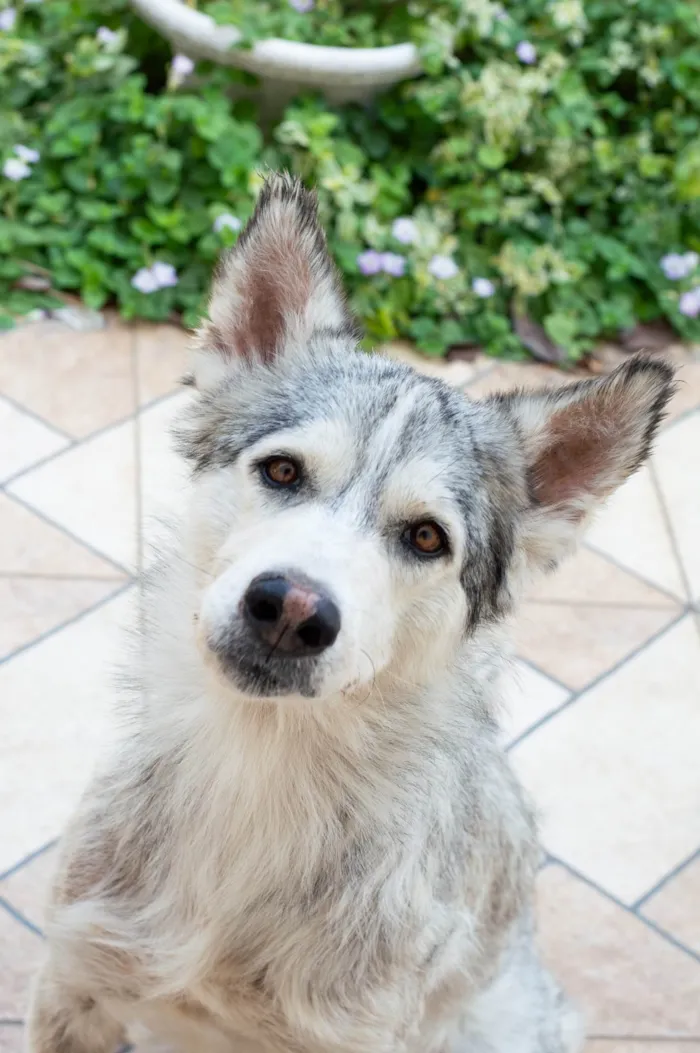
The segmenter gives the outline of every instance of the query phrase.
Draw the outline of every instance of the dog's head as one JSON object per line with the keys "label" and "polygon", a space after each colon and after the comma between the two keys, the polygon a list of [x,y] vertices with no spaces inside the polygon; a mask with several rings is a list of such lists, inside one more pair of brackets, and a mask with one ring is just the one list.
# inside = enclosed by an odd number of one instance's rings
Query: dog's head
{"label": "dog's head", "polygon": [[181,447],[194,464],[195,485],[188,560],[201,571],[198,633],[206,655],[240,692],[251,697],[299,696],[325,698],[362,688],[381,672],[408,680],[426,679],[455,660],[463,641],[508,612],[517,583],[528,568],[555,566],[596,505],[636,469],[646,455],[672,387],[672,370],[662,363],[636,359],[611,376],[552,392],[517,393],[477,402],[402,365],[357,351],[356,337],[317,218],[314,196],[286,177],[272,177],[265,186],[253,217],[216,277],[208,322],[199,334],[193,373],[198,396],[181,433]]}

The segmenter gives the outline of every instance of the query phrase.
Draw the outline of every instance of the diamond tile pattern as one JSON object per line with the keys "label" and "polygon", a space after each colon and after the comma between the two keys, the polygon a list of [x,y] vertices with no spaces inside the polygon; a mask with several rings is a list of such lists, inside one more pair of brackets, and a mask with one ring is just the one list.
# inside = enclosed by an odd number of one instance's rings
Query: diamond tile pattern
{"label": "diamond tile pattern", "polygon": [[[651,468],[641,471],[611,500],[589,533],[588,544],[558,572],[533,584],[514,629],[518,656],[503,678],[502,739],[541,816],[544,846],[553,858],[539,875],[538,905],[544,955],[586,1011],[590,1036],[585,1053],[700,1053],[700,631],[689,605],[700,603],[700,365],[689,357]],[[20,1053],[29,980],[42,953],[43,906],[57,857],[51,843],[59,834],[110,731],[113,696],[110,668],[119,650],[120,626],[134,617],[131,575],[143,565],[183,503],[187,474],[172,450],[168,428],[189,393],[178,390],[188,336],[172,326],[126,326],[110,316],[103,331],[79,334],[51,321],[0,336],[0,975],[0,1053]],[[448,366],[434,360],[420,367],[479,397],[513,385],[560,384],[570,379],[546,367],[494,363],[480,355]],[[412,351],[394,346],[392,354],[412,361]]]}

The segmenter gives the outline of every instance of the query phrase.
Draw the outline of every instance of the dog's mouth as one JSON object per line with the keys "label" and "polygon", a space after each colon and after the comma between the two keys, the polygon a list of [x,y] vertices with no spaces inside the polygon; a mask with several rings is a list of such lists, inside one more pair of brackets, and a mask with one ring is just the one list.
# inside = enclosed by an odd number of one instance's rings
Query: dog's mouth
{"label": "dog's mouth", "polygon": [[278,698],[293,695],[311,698],[316,694],[313,683],[313,675],[316,663],[314,659],[291,660],[274,656],[254,656],[244,647],[232,647],[230,643],[225,648],[210,645],[210,649],[216,655],[220,669],[226,677],[240,691],[253,698]]}

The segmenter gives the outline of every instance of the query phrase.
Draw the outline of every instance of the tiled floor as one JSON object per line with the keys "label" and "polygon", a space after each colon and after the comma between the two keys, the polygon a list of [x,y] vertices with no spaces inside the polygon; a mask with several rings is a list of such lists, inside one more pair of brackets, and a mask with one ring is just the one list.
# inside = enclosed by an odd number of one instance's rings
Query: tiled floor
{"label": "tiled floor", "polygon": [[[580,555],[532,593],[518,622],[516,675],[509,682],[505,730],[514,766],[541,809],[543,841],[549,858],[540,875],[539,910],[544,953],[588,1013],[589,1053],[700,1053],[700,362],[688,361],[682,386],[651,464],[624,487],[595,524]],[[42,903],[53,866],[53,844],[89,773],[97,747],[109,733],[111,702],[109,669],[118,650],[119,626],[129,617],[136,576],[159,532],[158,518],[177,500],[184,474],[168,445],[167,424],[185,394],[174,383],[184,364],[184,335],[169,326],[130,329],[111,321],[104,332],[77,333],[51,321],[0,336],[0,1023],[0,1053],[20,1050],[27,986],[42,949]],[[558,381],[541,367],[498,366],[483,359],[449,365],[447,378],[476,394],[522,382]]]}

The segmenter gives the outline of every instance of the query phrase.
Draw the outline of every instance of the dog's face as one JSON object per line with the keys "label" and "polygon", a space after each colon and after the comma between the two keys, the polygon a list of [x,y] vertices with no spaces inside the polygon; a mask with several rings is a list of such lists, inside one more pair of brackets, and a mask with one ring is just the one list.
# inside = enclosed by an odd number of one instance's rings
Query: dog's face
{"label": "dog's face", "polygon": [[595,503],[623,480],[642,460],[670,390],[670,370],[643,362],[606,381],[580,385],[561,394],[515,396],[472,403],[458,392],[395,363],[356,351],[355,339],[317,221],[313,198],[297,184],[276,176],[266,185],[254,217],[217,277],[208,324],[200,334],[194,377],[200,394],[181,434],[182,449],[196,466],[188,558],[201,573],[201,605],[195,613],[203,653],[241,694],[266,698],[297,696],[322,699],[367,689],[380,673],[410,682],[426,680],[452,663],[464,639],[507,612],[517,580],[526,567],[554,565]]}

